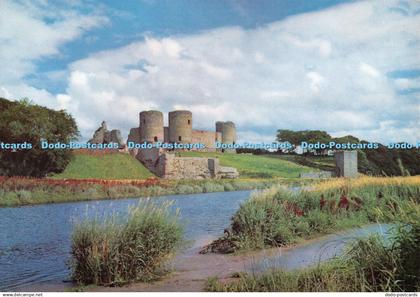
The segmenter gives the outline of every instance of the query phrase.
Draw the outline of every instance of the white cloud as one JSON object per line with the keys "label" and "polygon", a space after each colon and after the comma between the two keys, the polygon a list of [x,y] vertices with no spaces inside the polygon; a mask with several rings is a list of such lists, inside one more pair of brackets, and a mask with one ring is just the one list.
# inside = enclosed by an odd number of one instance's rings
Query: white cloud
{"label": "white cloud", "polygon": [[[28,97],[41,104],[45,104],[51,107],[57,107],[61,104],[54,96],[45,90],[39,90],[25,83],[24,76],[36,73],[36,62],[48,57],[60,57],[60,47],[65,44],[80,37],[85,31],[103,24],[108,20],[104,16],[80,14],[71,9],[51,9],[53,4],[41,1],[9,1],[3,0],[0,4],[0,61],[3,66],[0,75],[0,86],[2,90],[2,95],[15,99]],[[62,73],[58,72],[46,74],[56,78]]]}
{"label": "white cloud", "polygon": [[123,47],[97,53],[68,65],[68,85],[65,93],[55,97],[58,103],[67,107],[76,118],[85,138],[89,137],[102,120],[107,120],[111,128],[120,128],[126,136],[130,127],[138,126],[138,112],[147,109],[159,109],[165,112],[178,108],[193,110],[195,127],[214,129],[214,122],[218,120],[232,120],[236,123],[240,142],[252,140],[273,140],[276,129],[321,129],[337,135],[349,134],[375,141],[416,141],[416,131],[419,127],[419,101],[402,96],[397,92],[406,82],[388,78],[387,73],[395,70],[420,68],[420,33],[418,29],[420,22],[420,15],[411,13],[412,8],[404,6],[405,15],[392,8],[400,5],[398,1],[378,1],[357,2],[333,7],[325,10],[298,15],[251,30],[235,27],[220,28],[191,35],[156,38],[150,35],[143,41],[134,42]]}
{"label": "white cloud", "polygon": [[360,70],[362,73],[375,78],[380,76],[380,72],[374,67],[366,63],[361,62],[359,66]]}

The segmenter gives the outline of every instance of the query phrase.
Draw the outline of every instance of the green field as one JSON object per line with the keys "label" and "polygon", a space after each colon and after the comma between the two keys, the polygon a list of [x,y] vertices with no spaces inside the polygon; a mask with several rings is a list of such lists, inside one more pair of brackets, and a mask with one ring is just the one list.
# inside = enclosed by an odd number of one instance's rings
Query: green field
{"label": "green field", "polygon": [[[73,159],[66,168],[64,172],[53,176],[53,178],[87,178],[110,179],[145,179],[154,175],[137,160],[128,154],[118,153],[120,154],[107,154],[96,156],[95,155],[75,154]],[[287,159],[283,157],[273,156],[223,153],[191,152],[178,152],[177,155],[187,157],[217,157],[220,161],[220,165],[237,168],[241,178],[292,178],[299,177],[299,174],[303,172],[316,171],[316,168],[311,168],[312,162],[306,166],[297,163],[294,158]]]}
{"label": "green field", "polygon": [[212,153],[204,152],[178,152],[177,155],[187,157],[217,157],[220,161],[220,165],[224,166],[235,167],[240,172],[240,178],[270,178],[283,177],[287,178],[298,177],[300,173],[305,172],[316,171],[316,169],[301,165],[295,163],[278,157],[260,155],[238,154],[210,152]]}
{"label": "green field", "polygon": [[57,178],[61,179],[66,178],[86,178],[109,179],[145,179],[154,175],[138,161],[130,155],[120,153],[122,154],[106,154],[97,156],[93,155],[77,154],[74,155],[73,159],[62,173],[53,176],[53,178]]}

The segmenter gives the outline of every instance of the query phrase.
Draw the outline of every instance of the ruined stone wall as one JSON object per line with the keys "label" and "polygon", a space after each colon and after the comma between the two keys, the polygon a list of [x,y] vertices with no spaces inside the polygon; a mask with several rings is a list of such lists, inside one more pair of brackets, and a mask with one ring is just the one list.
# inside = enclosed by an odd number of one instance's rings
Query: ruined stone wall
{"label": "ruined stone wall", "polygon": [[[141,132],[139,127],[135,128],[131,128],[129,134],[127,138],[127,143],[129,142],[140,143],[140,134]],[[138,153],[138,149],[130,149],[128,150],[131,155],[135,157]]]}
{"label": "ruined stone wall", "polygon": [[164,171],[164,167],[160,166],[159,165],[160,159],[166,154],[163,154],[163,149],[152,148],[150,149],[139,149],[136,158],[152,172],[158,176],[163,176],[164,174],[163,169]]}
{"label": "ruined stone wall", "polygon": [[206,149],[203,151],[215,151],[215,144],[214,146],[217,137],[216,132],[212,131],[198,130],[193,130],[192,133],[192,143],[201,143],[205,145]]}
{"label": "ruined stone wall", "polygon": [[159,172],[161,177],[167,179],[202,179],[217,178],[215,179],[228,178],[232,179],[238,177],[239,175],[238,171],[234,168],[230,167],[224,167],[219,165],[219,160],[215,158],[187,157],[176,157],[174,154],[166,153],[161,155],[156,163],[156,167],[155,172]]}
{"label": "ruined stone wall", "polygon": [[167,179],[207,179],[214,178],[218,179],[223,178],[237,178],[239,175],[238,171],[234,168],[230,167],[224,167],[219,165],[219,160],[215,158],[187,157],[178,157],[171,153],[165,153],[159,149],[148,149],[144,150],[139,150],[139,151],[136,157],[142,163],[152,172],[158,176]]}
{"label": "ruined stone wall", "polygon": [[120,148],[124,148],[125,144],[122,138],[120,130],[115,129],[110,131],[107,128],[106,122],[104,120],[101,125],[94,133],[93,138],[88,141],[89,143],[102,144],[117,143],[119,147]]}
{"label": "ruined stone wall", "polygon": [[159,163],[160,170],[159,171],[163,172],[162,178],[175,179],[204,179],[211,178],[215,177],[215,172],[210,170],[209,166],[209,162],[207,158],[193,157],[177,157],[173,154],[165,154]]}

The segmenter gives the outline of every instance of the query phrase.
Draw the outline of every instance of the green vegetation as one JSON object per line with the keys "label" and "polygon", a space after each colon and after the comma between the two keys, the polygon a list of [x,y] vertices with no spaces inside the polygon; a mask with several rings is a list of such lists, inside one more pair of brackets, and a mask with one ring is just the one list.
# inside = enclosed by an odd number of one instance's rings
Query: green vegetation
{"label": "green vegetation", "polygon": [[268,155],[273,158],[278,158],[299,164],[305,166],[318,169],[321,170],[330,171],[334,171],[335,167],[335,161],[334,157],[330,156],[314,156],[294,155]]}
{"label": "green vegetation", "polygon": [[9,101],[0,97],[0,142],[8,145],[13,144],[25,144],[25,148],[20,147],[15,150],[8,148],[4,149],[0,149],[0,175],[9,176],[27,176],[42,177],[50,173],[55,173],[62,172],[70,161],[71,155],[71,151],[67,149],[52,149],[46,150],[41,148],[41,140],[51,143],[67,143],[75,139],[79,133],[75,122],[71,115],[62,110],[56,111],[37,105],[31,104],[28,100],[14,101]]}
{"label": "green vegetation", "polygon": [[179,152],[178,155],[188,157],[217,157],[220,161],[220,165],[225,166],[234,167],[240,172],[240,178],[274,178],[281,177],[288,178],[299,177],[299,173],[314,171],[314,169],[284,160],[265,156],[260,156],[248,154],[236,154],[212,152]]}
{"label": "green vegetation", "polygon": [[369,175],[396,176],[420,175],[420,150],[415,148],[411,149],[390,149],[380,144],[378,149],[370,150],[358,150],[358,171]]}
{"label": "green vegetation", "polygon": [[111,153],[107,154],[98,155],[80,154],[75,154],[72,160],[63,172],[52,177],[55,178],[62,179],[69,178],[85,178],[108,179],[145,179],[154,176],[151,172],[133,157],[131,155],[122,153]]}
{"label": "green vegetation", "polygon": [[201,193],[225,191],[246,190],[261,189],[269,187],[275,184],[296,185],[313,182],[313,180],[287,179],[250,179],[228,180],[164,180],[152,179],[144,181],[140,180],[100,180],[89,182],[82,180],[46,179],[24,179],[15,177],[3,179],[0,176],[0,207],[8,207],[35,204],[68,202],[105,199],[114,199],[136,197],[147,197],[167,195]]}
{"label": "green vegetation", "polygon": [[[380,176],[401,176],[416,175],[420,174],[420,152],[417,148],[405,149],[390,149],[383,145],[378,143],[378,149],[372,149],[358,150],[358,168],[359,172],[369,175]],[[349,135],[342,137],[334,138],[324,131],[314,130],[295,131],[289,130],[278,130],[276,139],[280,142],[287,142],[291,144],[290,152],[303,142],[314,143],[318,142],[327,144],[331,141],[337,143],[368,143],[367,141],[359,139],[353,136]],[[318,149],[316,150],[310,150],[305,153],[305,157],[316,154],[324,156],[328,149]],[[305,160],[298,156],[294,161],[300,164],[311,166],[311,161],[314,157],[310,157]],[[265,153],[260,150],[255,152],[259,154]],[[328,170],[328,167],[324,169]]]}
{"label": "green vegetation", "polygon": [[72,278],[77,284],[86,285],[92,284],[99,285],[120,285],[133,281],[149,281],[157,278],[165,272],[163,265],[174,253],[181,243],[182,235],[182,229],[178,221],[178,216],[169,214],[169,205],[157,206],[149,202],[129,209],[128,217],[124,218],[115,216],[103,220],[95,219],[82,222],[75,226],[72,238],[71,264]]}
{"label": "green vegetation", "polygon": [[327,181],[318,185],[319,190],[311,190],[294,193],[280,187],[275,187],[256,194],[242,205],[232,218],[231,229],[226,235],[210,244],[204,252],[219,252],[228,253],[243,250],[258,249],[285,245],[313,237],[318,234],[324,234],[381,220],[382,216],[378,215],[377,209],[384,210],[397,208],[399,202],[415,198],[417,203],[420,203],[420,177],[411,177],[410,178],[388,179],[362,178],[357,181],[345,181],[337,188],[337,181]]}
{"label": "green vegetation", "polygon": [[227,283],[222,283],[215,278],[208,279],[207,291],[222,291],[247,292],[251,291],[278,292],[334,292],[341,291],[354,292],[365,291],[369,292],[400,291],[415,292],[420,290],[420,260],[418,256],[420,252],[420,208],[419,201],[412,201],[404,200],[398,202],[398,208],[383,210],[379,208],[374,209],[382,219],[395,222],[394,238],[390,240],[392,244],[384,242],[379,238],[375,236],[357,241],[349,247],[348,251],[342,256],[317,266],[301,270],[289,271],[277,270],[258,275],[238,274],[239,278]]}

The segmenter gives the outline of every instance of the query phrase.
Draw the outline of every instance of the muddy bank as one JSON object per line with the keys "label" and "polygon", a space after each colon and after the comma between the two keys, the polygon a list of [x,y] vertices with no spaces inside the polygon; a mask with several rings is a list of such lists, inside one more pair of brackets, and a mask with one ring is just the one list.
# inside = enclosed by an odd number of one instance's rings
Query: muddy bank
{"label": "muddy bank", "polygon": [[168,292],[183,291],[203,291],[206,281],[210,277],[217,277],[218,279],[227,281],[231,279],[234,274],[238,272],[243,272],[251,274],[258,274],[271,269],[283,269],[290,270],[308,267],[312,266],[340,255],[344,252],[346,245],[359,238],[364,238],[375,233],[385,237],[389,236],[390,225],[384,224],[375,224],[305,241],[295,245],[239,254],[200,254],[199,252],[202,246],[211,242],[210,238],[200,241],[200,246],[197,245],[183,254],[178,255],[172,264],[173,272],[161,280],[151,283],[136,283],[121,287],[115,288],[101,287],[89,288],[89,291],[164,291]]}

